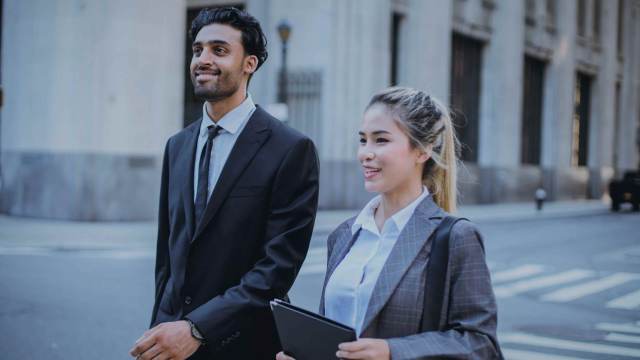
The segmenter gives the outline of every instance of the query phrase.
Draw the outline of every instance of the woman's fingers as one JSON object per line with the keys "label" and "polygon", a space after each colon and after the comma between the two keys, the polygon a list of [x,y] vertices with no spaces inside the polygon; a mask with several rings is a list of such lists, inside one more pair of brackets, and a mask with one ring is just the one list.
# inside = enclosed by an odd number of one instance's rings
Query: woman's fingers
{"label": "woman's fingers", "polygon": [[368,341],[365,339],[361,339],[353,342],[350,342],[342,343],[338,345],[338,349],[343,351],[352,352],[361,350],[367,347]]}
{"label": "woman's fingers", "polygon": [[339,349],[336,353],[336,357],[343,359],[357,359],[388,360],[390,357],[388,345],[386,341],[381,339],[361,339],[357,341],[339,344]]}
{"label": "woman's fingers", "polygon": [[280,351],[276,356],[276,360],[295,360],[295,359],[289,356],[284,354],[284,352]]}
{"label": "woman's fingers", "polygon": [[368,359],[370,358],[369,354],[367,350],[364,350],[352,352],[340,350],[336,352],[336,357],[340,359]]}
{"label": "woman's fingers", "polygon": [[365,339],[361,339],[353,342],[341,343],[338,347],[339,349],[336,353],[336,357],[343,359],[363,359],[367,358],[366,353],[371,343]]}

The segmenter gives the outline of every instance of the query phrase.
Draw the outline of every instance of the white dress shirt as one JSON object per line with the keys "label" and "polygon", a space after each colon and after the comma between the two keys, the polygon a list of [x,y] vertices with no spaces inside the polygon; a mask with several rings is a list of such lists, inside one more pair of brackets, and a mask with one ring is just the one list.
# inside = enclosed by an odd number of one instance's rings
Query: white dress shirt
{"label": "white dress shirt", "polygon": [[206,110],[206,104],[203,105],[203,111],[202,120],[198,136],[194,169],[194,204],[197,196],[199,163],[203,148],[206,144],[208,136],[207,128],[211,125],[215,125],[222,127],[221,131],[213,141],[209,168],[208,197],[209,199],[213,191],[231,151],[243,129],[256,108],[256,107],[251,97],[248,93],[246,98],[242,103],[222,117],[216,124],[212,120],[209,116]]}
{"label": "white dress shirt", "polygon": [[358,335],[363,331],[362,327],[369,301],[380,273],[400,234],[419,204],[429,193],[426,187],[423,187],[423,192],[418,198],[386,220],[380,233],[375,222],[374,214],[381,201],[381,195],[377,196],[368,203],[359,214],[352,225],[352,235],[360,230],[358,237],[347,254],[333,272],[326,286],[325,293],[325,315],[331,319],[355,328]]}

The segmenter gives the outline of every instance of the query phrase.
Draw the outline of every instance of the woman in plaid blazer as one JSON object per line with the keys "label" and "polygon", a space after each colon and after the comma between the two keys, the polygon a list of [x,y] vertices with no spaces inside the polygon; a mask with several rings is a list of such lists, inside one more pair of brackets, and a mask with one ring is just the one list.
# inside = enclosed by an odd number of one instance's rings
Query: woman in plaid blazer
{"label": "woman in plaid blazer", "polygon": [[[363,170],[366,190],[378,193],[357,216],[343,222],[328,238],[328,261],[320,307],[320,314],[355,328],[358,335],[358,341],[340,344],[335,356],[345,359],[502,359],[496,335],[497,311],[480,234],[474,225],[466,221],[457,222],[451,230],[449,262],[444,289],[444,303],[437,331],[421,331],[421,323],[425,294],[430,291],[425,277],[431,249],[430,236],[444,217],[456,209],[456,189],[457,143],[448,109],[421,91],[408,88],[389,88],[375,95],[367,106],[360,131],[358,158]],[[277,360],[292,359],[279,352]]]}

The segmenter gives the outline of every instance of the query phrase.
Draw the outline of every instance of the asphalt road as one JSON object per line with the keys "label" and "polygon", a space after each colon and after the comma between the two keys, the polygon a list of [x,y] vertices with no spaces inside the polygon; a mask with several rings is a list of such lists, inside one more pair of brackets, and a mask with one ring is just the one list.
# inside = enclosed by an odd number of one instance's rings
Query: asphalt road
{"label": "asphalt road", "polygon": [[[485,242],[499,308],[499,337],[508,359],[570,360],[575,359],[640,359],[640,214],[622,213],[555,219],[537,219],[479,223]],[[151,311],[153,291],[153,254],[150,247],[130,251],[105,247],[77,248],[67,246],[44,251],[35,247],[14,251],[10,248],[0,248],[0,359],[126,359],[130,346],[146,328]],[[290,294],[293,303],[313,310],[317,309],[324,272],[326,234],[315,234],[309,256]]]}

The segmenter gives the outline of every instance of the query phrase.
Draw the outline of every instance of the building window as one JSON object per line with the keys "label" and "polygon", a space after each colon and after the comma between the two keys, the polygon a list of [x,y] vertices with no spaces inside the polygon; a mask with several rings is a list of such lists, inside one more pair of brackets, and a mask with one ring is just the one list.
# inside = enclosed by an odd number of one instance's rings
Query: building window
{"label": "building window", "polygon": [[390,85],[393,86],[398,84],[398,76],[399,58],[400,46],[401,28],[403,20],[403,15],[397,12],[392,13],[391,34],[391,47],[390,45],[391,52]]}
{"label": "building window", "polygon": [[555,27],[556,23],[556,1],[554,0],[546,0],[546,20],[547,26],[551,27]]}
{"label": "building window", "polygon": [[578,0],[577,5],[577,32],[578,36],[584,37],[586,36],[585,31],[586,11],[586,7],[585,0]]}
{"label": "building window", "polygon": [[601,1],[599,0],[593,0],[593,36],[594,40],[598,41],[600,40],[601,24]]}
{"label": "building window", "polygon": [[589,117],[590,104],[591,78],[587,75],[581,73],[577,73],[574,94],[574,111],[572,131],[571,165],[575,167],[578,166],[587,166],[588,160]]}
{"label": "building window", "polygon": [[188,8],[186,15],[187,19],[186,23],[185,60],[185,67],[184,72],[185,76],[184,87],[184,101],[183,126],[185,127],[197,120],[202,116],[202,112],[203,100],[199,99],[195,97],[191,80],[189,68],[193,54],[192,51],[192,41],[189,36],[189,30],[193,21],[202,9],[207,8],[212,8],[226,6],[232,6],[241,10],[244,10],[244,5],[233,4],[231,5],[207,6],[206,7]]}
{"label": "building window", "polygon": [[614,113],[614,128],[613,126],[614,131],[612,155],[612,162],[614,169],[617,168],[618,162],[618,144],[620,137],[619,130],[620,132],[620,106],[621,86],[621,82],[616,82],[615,89],[615,100],[614,104],[615,108]]}
{"label": "building window", "polygon": [[528,164],[539,165],[540,161],[541,143],[541,133],[543,94],[543,87],[545,63],[529,56],[525,56],[524,67],[524,79],[522,116],[521,139],[521,163]]}
{"label": "building window", "polygon": [[535,0],[527,0],[525,3],[525,24],[531,26],[535,26],[536,22],[536,5]]}
{"label": "building window", "polygon": [[462,145],[461,158],[466,161],[477,162],[478,146],[479,114],[480,82],[482,51],[482,42],[457,34],[453,34],[451,65],[451,105],[454,124],[457,128],[457,133]]}
{"label": "building window", "polygon": [[623,7],[624,5],[622,0],[618,0],[617,25],[617,51],[619,56],[623,56],[623,34],[624,16]]}

